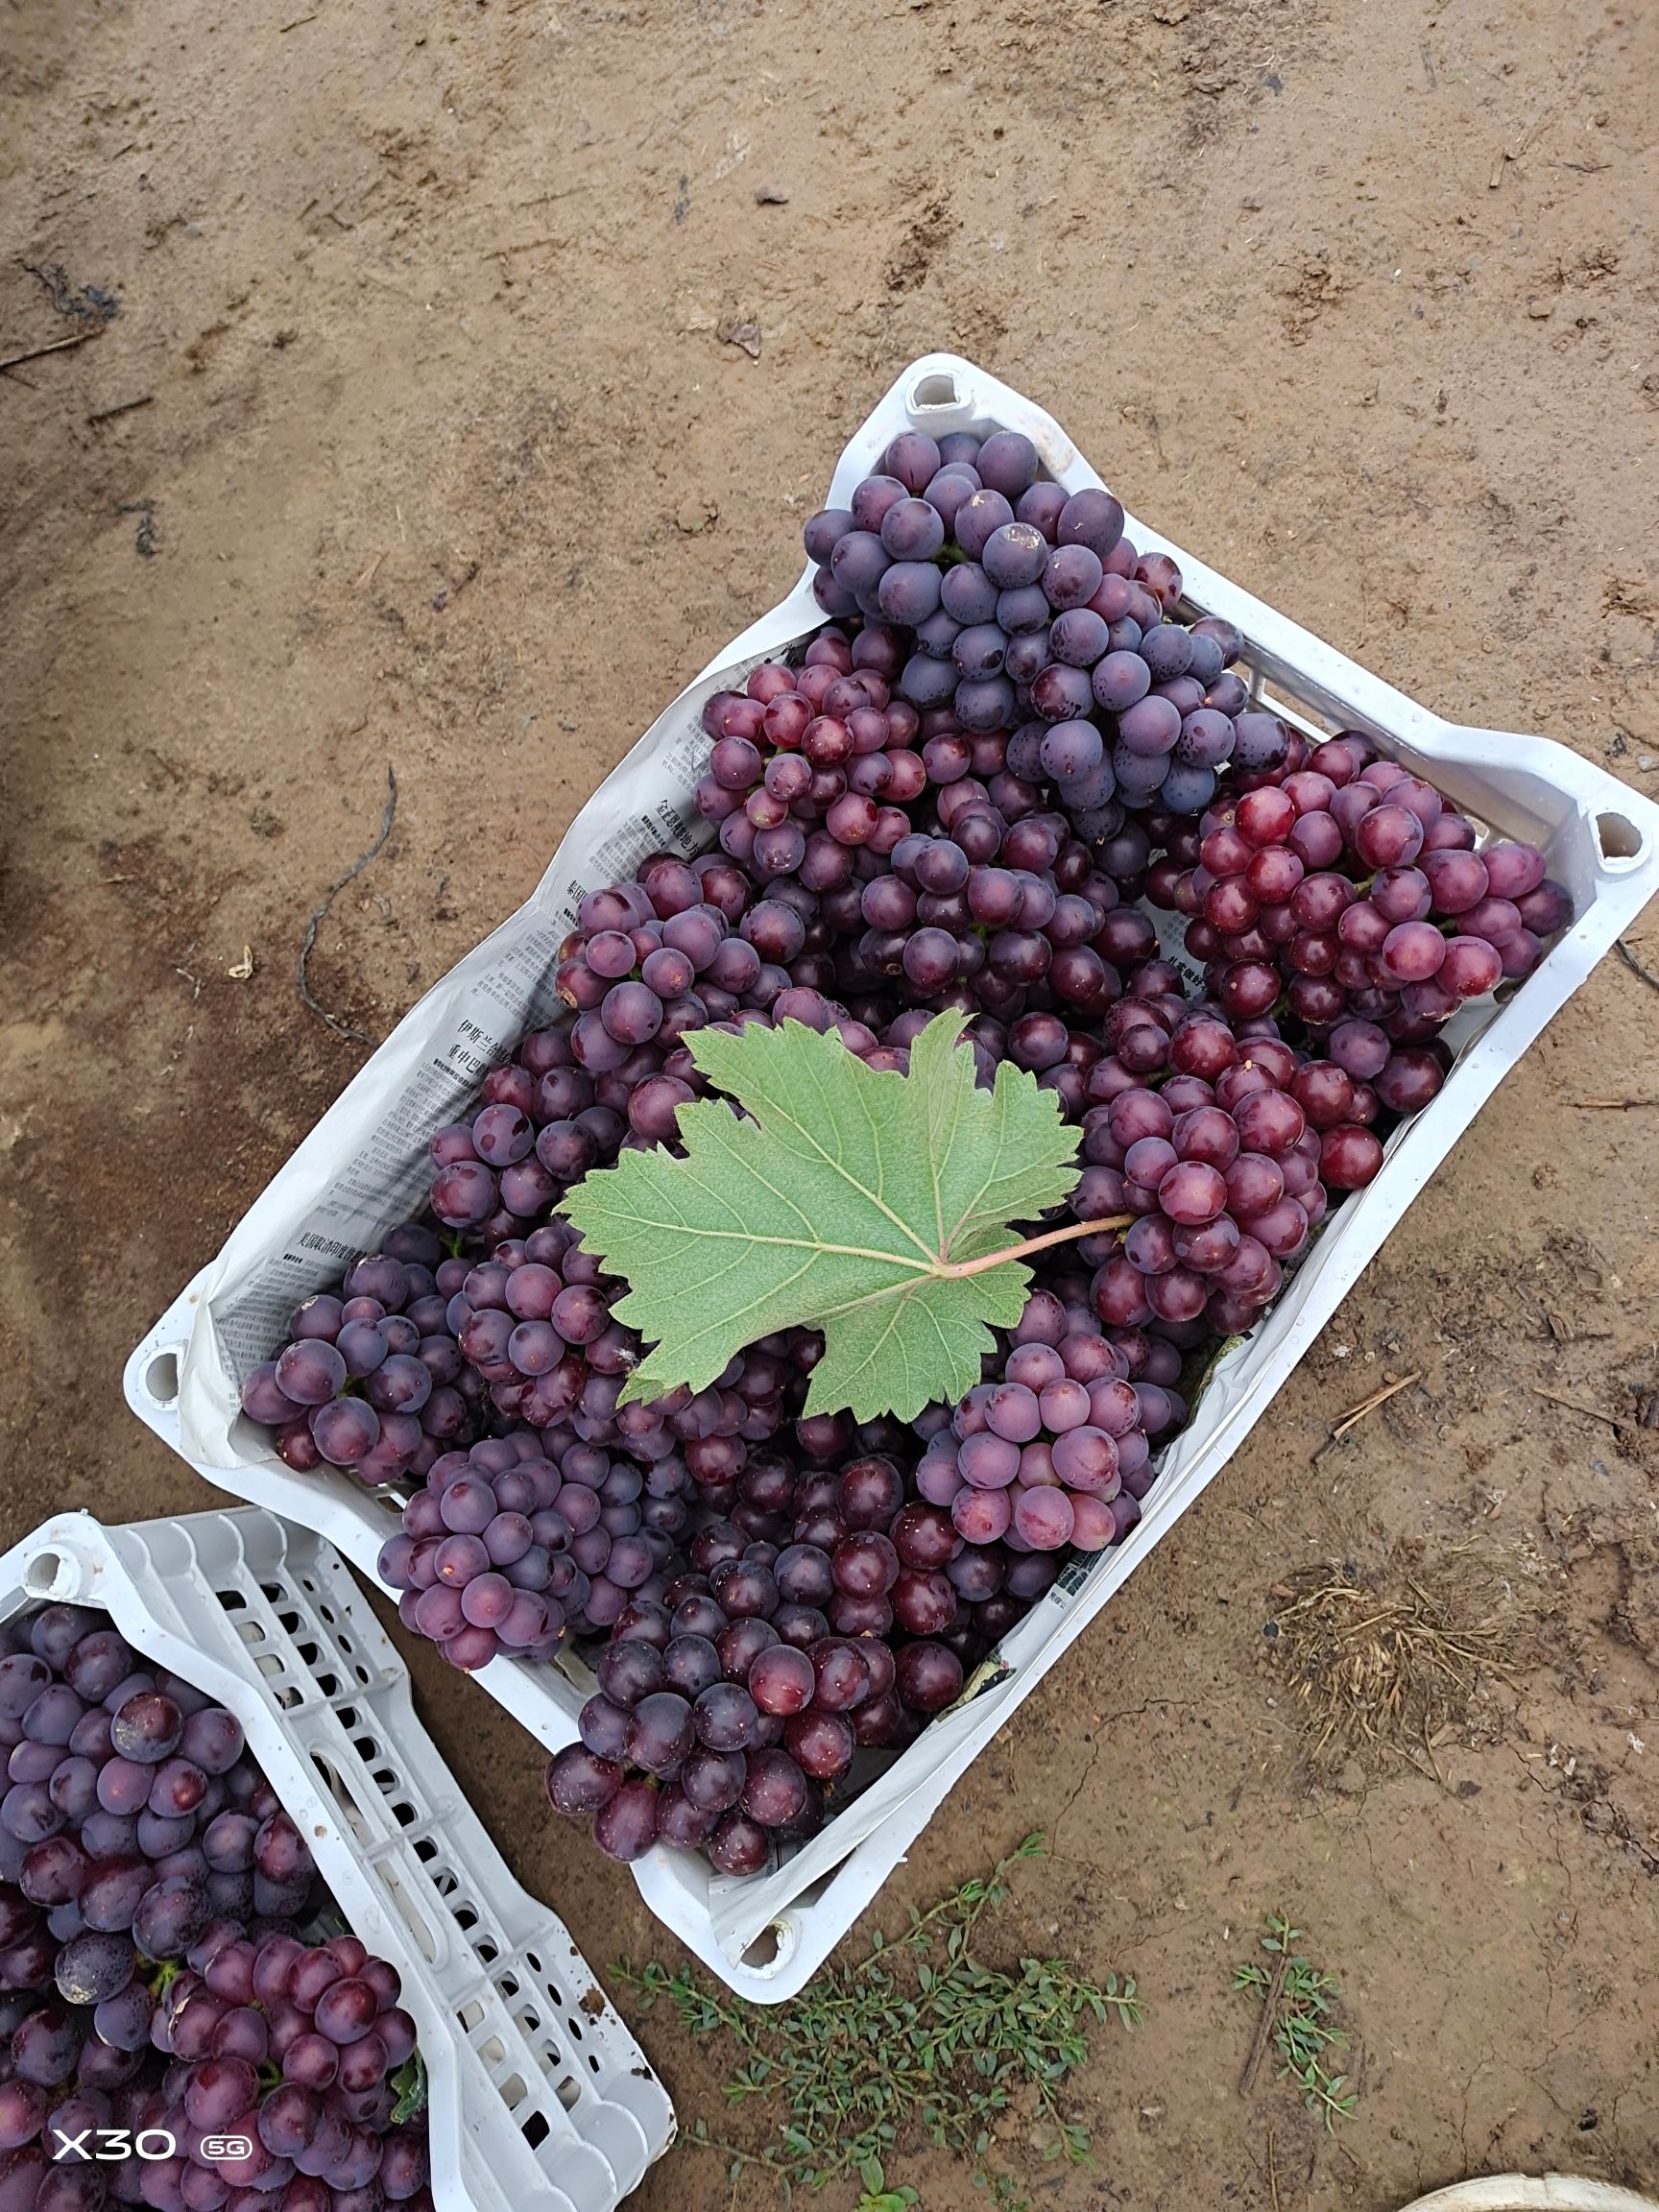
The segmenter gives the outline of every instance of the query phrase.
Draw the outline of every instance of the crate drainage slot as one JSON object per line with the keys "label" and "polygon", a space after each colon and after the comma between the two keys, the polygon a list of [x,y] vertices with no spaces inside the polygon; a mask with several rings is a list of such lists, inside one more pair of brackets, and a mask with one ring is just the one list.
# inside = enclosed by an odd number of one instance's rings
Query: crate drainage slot
{"label": "crate drainage slot", "polygon": [[786,1962],[796,1949],[797,1932],[792,1920],[780,1919],[761,1931],[741,1955],[744,1967],[765,1974],[777,1973]]}

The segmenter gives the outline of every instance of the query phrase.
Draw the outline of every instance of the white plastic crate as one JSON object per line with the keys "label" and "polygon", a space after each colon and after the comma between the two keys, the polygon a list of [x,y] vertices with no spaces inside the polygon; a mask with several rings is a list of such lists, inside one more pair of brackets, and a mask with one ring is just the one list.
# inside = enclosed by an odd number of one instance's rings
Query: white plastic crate
{"label": "white plastic crate", "polygon": [[0,1620],[37,1603],[63,1601],[105,1609],[130,1645],[222,1702],[242,1723],[249,1746],[305,1840],[345,1918],[369,1948],[397,1967],[427,2070],[432,2189],[439,2212],[612,2212],[674,2137],[673,2105],[557,1917],[519,1888],[414,1713],[406,1669],[331,1545],[259,1509],[242,1509],[106,1527],[83,1512],[57,1516],[0,1558]]}
{"label": "white plastic crate", "polygon": [[[1577,918],[1518,992],[1462,1009],[1448,1033],[1459,1058],[1439,1097],[1390,1139],[1383,1171],[1335,1211],[1271,1314],[1219,1364],[1186,1431],[1167,1449],[1141,1524],[1121,1547],[1069,1568],[1053,1591],[1001,1644],[1002,1671],[965,1706],[942,1718],[824,1832],[783,1865],[743,1882],[714,1876],[701,1858],[658,1845],[633,1871],[650,1908],[733,1989],[762,2003],[793,1995],[866,1906],[968,1763],[1236,1450],[1409,1203],[1499,1081],[1659,888],[1659,807],[1556,743],[1444,722],[1129,517],[1126,531],[1142,549],[1170,552],[1185,576],[1184,611],[1223,615],[1238,625],[1257,698],[1312,737],[1358,727],[1493,831],[1540,843],[1574,898]],[[698,719],[706,698],[822,625],[806,572],[787,599],[736,638],[655,723],[577,816],[532,899],[410,1011],[250,1211],[218,1258],[198,1276],[132,1356],[125,1380],[132,1407],[211,1481],[323,1530],[371,1574],[394,1509],[342,1474],[294,1475],[237,1410],[237,1378],[279,1342],[286,1310],[422,1202],[425,1138],[468,1098],[484,1069],[553,1008],[553,953],[585,892],[617,878],[656,846],[693,851],[707,841],[689,799],[709,745]],[[1102,481],[1047,414],[957,356],[928,355],[901,375],[845,449],[824,501],[841,507],[899,430],[1020,429],[1035,443],[1046,472],[1071,492]],[[479,1674],[481,1684],[551,1748],[572,1741],[585,1685],[555,1669],[501,1659]]]}

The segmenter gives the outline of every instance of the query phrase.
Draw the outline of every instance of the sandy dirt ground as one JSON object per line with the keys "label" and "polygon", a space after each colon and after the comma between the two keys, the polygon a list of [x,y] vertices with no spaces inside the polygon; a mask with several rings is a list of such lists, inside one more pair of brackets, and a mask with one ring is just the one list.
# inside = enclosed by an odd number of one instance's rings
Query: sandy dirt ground
{"label": "sandy dirt ground", "polygon": [[[208,0],[8,0],[0,21],[0,356],[99,332],[0,374],[5,783],[0,817],[0,1285],[6,1334],[4,1541],[70,1502],[114,1519],[200,1508],[204,1488],[123,1410],[121,1359],[361,1062],[296,997],[296,957],[308,912],[374,831],[392,766],[400,797],[392,839],[323,925],[312,980],[340,1022],[373,1039],[524,894],[582,797],[694,669],[798,572],[800,530],[847,431],[907,357],[948,344],[1048,403],[1136,513],[1449,715],[1548,733],[1659,790],[1659,14],[1611,0],[291,0],[252,9]],[[1470,2170],[1556,2167],[1659,2184],[1659,1443],[1658,991],[1612,959],[1507,1081],[1232,1465],[971,1774],[881,1902],[927,1901],[1035,1826],[1053,1841],[992,1941],[1135,1972],[1150,2009],[1140,2034],[1102,2031],[1072,2104],[1097,2137],[1092,2170],[1045,2168],[1016,2121],[998,2150],[1041,2207],[1387,2207]],[[1332,1759],[1265,1628],[1289,1576],[1332,1559],[1394,1594],[1417,1557],[1499,1622],[1510,1668],[1406,1750]],[[522,1878],[555,1903],[594,1962],[658,1948],[630,1879],[544,1814],[533,1744],[426,1649],[410,1653],[431,1724]],[[1252,2023],[1228,1979],[1272,1907],[1290,1911],[1341,1984],[1358,2110],[1329,2136],[1268,2074],[1248,2104],[1237,2093]],[[643,2032],[685,2116],[718,2117],[719,2055],[653,2013]],[[733,2197],[720,2162],[683,2151],[644,2184],[644,2212],[713,2212]],[[981,2201],[963,2169],[920,2153],[902,2163],[932,2212]],[[1417,1379],[1316,1459],[1339,1415],[1404,1375]],[[1659,972],[1650,916],[1630,944]],[[757,325],[758,358],[720,334]]]}

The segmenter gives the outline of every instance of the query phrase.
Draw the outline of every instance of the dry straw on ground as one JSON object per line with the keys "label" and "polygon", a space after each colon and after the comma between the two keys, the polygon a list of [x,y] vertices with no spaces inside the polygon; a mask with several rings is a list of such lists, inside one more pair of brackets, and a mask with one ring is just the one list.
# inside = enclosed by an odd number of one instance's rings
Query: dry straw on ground
{"label": "dry straw on ground", "polygon": [[1276,1665],[1306,1708],[1310,1734],[1308,1761],[1315,1770],[1333,1771],[1352,1759],[1374,1768],[1398,1758],[1437,1772],[1433,1753],[1459,1732],[1480,1725],[1482,1705],[1494,1686],[1512,1677],[1523,1622],[1522,1606],[1489,1560],[1466,1546],[1427,1558],[1414,1549],[1394,1547],[1374,1570],[1330,1561],[1295,1574],[1272,1589],[1269,1637]]}

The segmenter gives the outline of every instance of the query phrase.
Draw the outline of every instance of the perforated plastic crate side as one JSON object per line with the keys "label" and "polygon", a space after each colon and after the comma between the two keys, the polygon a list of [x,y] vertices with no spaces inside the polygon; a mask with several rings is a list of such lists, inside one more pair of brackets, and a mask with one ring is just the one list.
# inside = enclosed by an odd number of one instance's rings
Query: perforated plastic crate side
{"label": "perforated plastic crate side", "polygon": [[[244,1605],[242,1634],[267,1607],[282,1638],[261,1631],[264,1665],[277,1665],[287,1685],[302,1672],[321,1695],[321,1708],[302,1698],[290,1718],[322,1788],[427,1960],[468,2040],[544,2170],[569,2159],[558,2121],[563,2112],[578,2139],[602,2152],[626,2194],[672,2131],[672,2106],[558,1921],[517,1886],[415,1714],[405,1669],[338,1556],[313,1534],[261,1516],[237,1527],[242,1557],[208,1575],[220,1602]],[[494,1979],[502,1972],[541,1985],[543,2008],[534,2038],[524,2032]],[[550,1954],[562,1945],[579,1994],[569,1998],[519,1947],[530,1940]]]}
{"label": "perforated plastic crate side", "polygon": [[[649,2135],[672,2128],[672,2109],[655,2078],[640,2075],[640,2049],[598,1989],[591,1973],[563,1928],[513,1877],[480,1818],[464,1797],[415,1714],[406,1671],[390,1640],[334,1551],[308,1530],[288,1527],[281,1532],[286,1566],[313,1607],[312,1632],[332,1667],[313,1670],[358,1762],[352,1795],[373,1788],[391,1810],[394,1841],[414,1854],[468,1949],[479,1984],[494,1985],[505,2003],[527,2014],[539,2004],[540,2015],[525,2039],[546,2055],[542,2071],[553,2074],[554,2018],[573,2050],[567,2103],[591,2096],[637,2111]],[[428,1759],[445,1773],[445,1795],[421,1804],[404,1770],[427,1771]],[[364,1708],[380,1722],[380,1741],[365,1732]]]}

